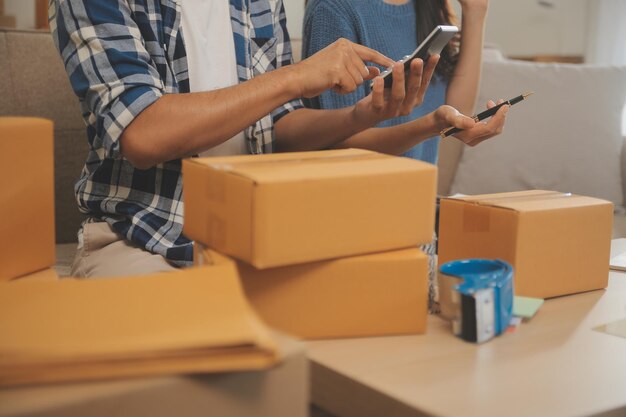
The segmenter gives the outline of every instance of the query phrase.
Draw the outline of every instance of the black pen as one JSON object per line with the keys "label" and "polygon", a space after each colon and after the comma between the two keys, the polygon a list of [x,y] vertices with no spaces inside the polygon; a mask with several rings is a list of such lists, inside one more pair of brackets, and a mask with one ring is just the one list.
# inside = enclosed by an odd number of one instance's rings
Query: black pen
{"label": "black pen", "polygon": [[[496,114],[496,113],[502,106],[507,105],[511,106],[525,99],[529,96],[533,94],[533,92],[529,92],[503,102],[472,117],[474,121],[478,122],[488,118]],[[442,130],[440,134],[441,139],[459,132],[464,129],[453,127]]]}

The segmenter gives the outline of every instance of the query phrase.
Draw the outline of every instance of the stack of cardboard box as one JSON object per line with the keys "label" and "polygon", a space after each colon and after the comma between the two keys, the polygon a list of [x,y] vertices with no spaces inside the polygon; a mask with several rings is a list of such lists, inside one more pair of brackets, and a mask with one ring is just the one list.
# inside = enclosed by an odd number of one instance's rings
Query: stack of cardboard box
{"label": "stack of cardboard box", "polygon": [[0,177],[3,185],[0,203],[0,237],[0,252],[1,256],[0,269],[0,282],[20,278],[57,279],[56,273],[51,268],[55,262],[54,193],[53,140],[53,122],[44,119],[20,117],[1,117],[0,122]]}
{"label": "stack of cardboard box", "polygon": [[254,156],[191,159],[183,162],[185,214],[184,234],[196,242],[195,264],[210,264],[224,254],[238,259],[239,271],[247,296],[260,315],[269,325],[303,338],[327,338],[425,332],[428,294],[428,259],[416,246],[431,241],[434,226],[436,166],[408,159],[393,157],[368,151],[349,149],[343,150]]}

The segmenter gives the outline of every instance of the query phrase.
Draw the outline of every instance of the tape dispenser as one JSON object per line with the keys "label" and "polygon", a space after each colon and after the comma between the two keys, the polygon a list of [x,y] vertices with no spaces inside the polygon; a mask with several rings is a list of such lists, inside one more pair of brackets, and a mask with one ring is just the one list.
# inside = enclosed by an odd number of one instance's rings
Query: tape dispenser
{"label": "tape dispenser", "polygon": [[513,269],[511,265],[501,260],[468,259],[449,262],[440,266],[438,275],[439,285],[439,299],[441,310],[441,315],[452,322],[453,331],[455,335],[469,342],[481,343],[489,340],[505,331],[511,321],[513,306]]}

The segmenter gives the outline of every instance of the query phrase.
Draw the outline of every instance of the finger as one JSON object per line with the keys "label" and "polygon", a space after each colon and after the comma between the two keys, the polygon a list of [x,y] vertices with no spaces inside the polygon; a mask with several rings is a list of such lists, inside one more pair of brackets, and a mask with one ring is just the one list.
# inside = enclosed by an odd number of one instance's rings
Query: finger
{"label": "finger", "polygon": [[352,92],[356,90],[357,86],[357,85],[354,80],[350,74],[344,74],[340,79],[340,83],[336,86],[338,90],[334,90],[342,94],[347,94]]}
{"label": "finger", "polygon": [[366,68],[362,62],[360,65],[355,65],[351,62],[347,62],[346,69],[349,75],[350,75],[357,86],[361,85],[364,81],[363,72]]}
{"label": "finger", "polygon": [[491,136],[490,132],[488,131],[484,122],[477,122],[473,128],[467,129],[454,136],[469,146],[474,146],[484,140]]}
{"label": "finger", "polygon": [[499,134],[504,126],[506,114],[508,113],[509,107],[508,105],[504,105],[497,111],[495,115],[490,118],[484,125],[487,130],[488,131],[494,134]]}
{"label": "finger", "polygon": [[428,67],[432,66],[434,70],[440,60],[440,55],[438,54],[433,54],[435,55],[431,55],[428,59],[426,65]]}
{"label": "finger", "polygon": [[396,62],[393,66],[393,70],[392,75],[393,79],[391,91],[391,99],[392,109],[396,112],[403,101],[405,96],[405,81],[404,66],[402,62]]}
{"label": "finger", "polygon": [[349,57],[351,62],[355,69],[357,69],[361,76],[361,78],[365,79],[369,74],[369,69],[365,64],[363,61],[356,53],[352,52]]}
{"label": "finger", "polygon": [[363,61],[369,61],[377,64],[382,66],[386,68],[393,65],[394,61],[377,51],[361,45],[352,43],[352,48]]}
{"label": "finger", "polygon": [[492,100],[489,100],[486,105],[487,108],[489,109],[493,107],[495,107],[496,103]]}
{"label": "finger", "polygon": [[472,129],[476,125],[476,121],[472,118],[464,115],[459,112],[455,109],[451,107],[452,111],[446,114],[446,120],[447,124],[453,127],[465,130]]}
{"label": "finger", "polygon": [[500,134],[503,130],[507,113],[509,109],[508,105],[501,107],[498,111],[488,122],[479,123],[473,131],[468,131],[468,137],[466,143],[471,146],[475,146],[485,140]]}
{"label": "finger", "polygon": [[[449,105],[441,105],[435,112],[435,118],[439,124],[446,127],[445,130],[450,127],[454,128],[465,129],[469,129],[473,127],[476,123],[473,118],[468,117],[463,115],[455,108]],[[457,133],[456,136],[461,133]]]}
{"label": "finger", "polygon": [[409,78],[406,83],[406,95],[400,110],[401,114],[409,114],[412,110],[415,104],[422,80],[423,61],[420,59],[414,59],[410,65],[410,73]]}
{"label": "finger", "polygon": [[368,74],[365,78],[365,80],[371,80],[380,75],[380,69],[377,67],[372,66],[368,66],[367,68],[368,70]]}
{"label": "finger", "polygon": [[439,61],[440,57],[439,55],[432,55],[427,61],[426,66],[423,71],[420,88],[417,95],[416,101],[419,105],[423,102],[426,90],[427,90],[435,70],[436,66]]}
{"label": "finger", "polygon": [[385,102],[384,97],[384,80],[380,77],[376,77],[373,82],[372,93],[372,106],[376,112],[382,111]]}

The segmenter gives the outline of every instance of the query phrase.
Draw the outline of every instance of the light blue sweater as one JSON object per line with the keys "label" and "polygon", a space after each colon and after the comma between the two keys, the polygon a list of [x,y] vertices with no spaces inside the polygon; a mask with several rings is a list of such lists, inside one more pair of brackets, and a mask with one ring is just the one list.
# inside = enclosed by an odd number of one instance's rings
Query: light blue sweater
{"label": "light blue sweater", "polygon": [[[305,14],[303,40],[303,57],[309,57],[341,37],[379,51],[394,60],[398,60],[414,51],[417,46],[416,35],[416,21],[413,0],[403,5],[394,5],[386,3],[382,0],[309,0]],[[423,104],[412,111],[411,115],[398,117],[379,124],[378,127],[386,127],[408,122],[427,114],[444,104],[447,82],[434,76]],[[353,105],[371,92],[368,81],[352,93],[347,95],[342,95],[328,91],[317,97],[306,102],[309,107],[329,109],[340,108]],[[439,137],[433,137],[415,146],[404,155],[413,158],[436,164],[438,159]]]}

